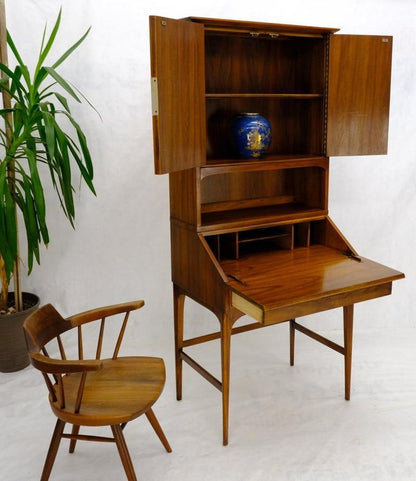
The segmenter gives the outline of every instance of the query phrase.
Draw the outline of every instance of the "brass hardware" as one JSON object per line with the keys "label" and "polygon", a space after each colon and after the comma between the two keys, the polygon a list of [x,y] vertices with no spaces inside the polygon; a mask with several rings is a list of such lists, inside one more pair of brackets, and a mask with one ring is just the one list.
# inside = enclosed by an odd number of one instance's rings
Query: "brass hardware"
{"label": "brass hardware", "polygon": [[388,38],[384,38],[383,37],[382,42],[387,43],[389,42],[389,39]]}
{"label": "brass hardware", "polygon": [[167,21],[163,20],[161,22],[162,27],[163,26],[167,26]]}
{"label": "brass hardware", "polygon": [[363,260],[358,256],[356,255],[351,252],[347,251],[348,252],[344,252],[344,255],[353,260],[358,261],[356,262],[360,262]]}
{"label": "brass hardware", "polygon": [[226,274],[227,276],[228,277],[233,280],[237,282],[242,285],[247,286],[247,284],[243,281],[239,279],[235,276],[230,274]]}
{"label": "brass hardware", "polygon": [[152,114],[153,116],[158,115],[158,86],[157,77],[152,77],[151,82],[151,92],[152,110]]}
{"label": "brass hardware", "polygon": [[271,38],[278,38],[280,34],[278,33],[267,32],[263,32],[252,31],[248,33],[251,35],[249,36],[255,37],[264,36],[268,36]]}

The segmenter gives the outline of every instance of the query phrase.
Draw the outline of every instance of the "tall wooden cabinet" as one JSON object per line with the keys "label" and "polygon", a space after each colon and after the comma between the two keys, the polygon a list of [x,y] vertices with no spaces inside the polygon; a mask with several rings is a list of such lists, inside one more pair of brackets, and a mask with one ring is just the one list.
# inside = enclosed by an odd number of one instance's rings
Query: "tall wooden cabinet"
{"label": "tall wooden cabinet", "polygon": [[[157,174],[169,173],[170,189],[172,275],[174,294],[177,398],[182,397],[182,361],[186,362],[222,392],[223,413],[223,443],[228,444],[230,341],[233,334],[287,321],[290,326],[291,362],[293,366],[295,330],[302,332],[343,354],[345,364],[345,397],[349,400],[350,393],[353,305],[358,302],[390,294],[392,281],[403,277],[402,273],[359,256],[328,216],[329,156],[387,153],[392,37],[386,36],[338,35],[336,29],[198,18],[178,20],[151,16],[150,23],[155,170]],[[272,142],[265,157],[254,160],[240,160],[236,154],[231,138],[231,123],[234,116],[243,112],[258,112],[272,124]],[[303,315],[343,306],[344,316],[344,345],[340,346],[307,329],[295,320]],[[219,318],[219,331],[191,339],[183,339],[184,303],[186,295],[211,310]],[[220,338],[221,342],[222,379],[218,380],[185,352],[186,347]],[[246,313],[254,322],[235,328],[234,323]]]}

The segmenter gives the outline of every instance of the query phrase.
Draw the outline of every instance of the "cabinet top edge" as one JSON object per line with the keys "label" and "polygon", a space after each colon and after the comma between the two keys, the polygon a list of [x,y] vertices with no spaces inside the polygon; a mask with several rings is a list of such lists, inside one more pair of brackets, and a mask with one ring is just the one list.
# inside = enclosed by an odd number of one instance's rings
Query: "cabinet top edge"
{"label": "cabinet top edge", "polygon": [[194,22],[204,24],[205,28],[224,28],[231,27],[237,29],[252,29],[254,30],[259,29],[261,30],[266,29],[277,30],[281,32],[307,34],[330,34],[339,31],[339,28],[333,28],[309,26],[284,24],[236,20],[198,17],[191,16],[184,19]]}

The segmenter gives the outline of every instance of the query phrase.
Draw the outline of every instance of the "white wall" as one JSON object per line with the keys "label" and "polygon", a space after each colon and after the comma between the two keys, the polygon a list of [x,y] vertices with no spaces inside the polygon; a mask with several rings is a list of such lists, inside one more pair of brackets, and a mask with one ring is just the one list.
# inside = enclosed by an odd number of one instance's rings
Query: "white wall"
{"label": "white wall", "polygon": [[[78,200],[76,230],[72,230],[55,204],[50,202],[48,214],[51,242],[48,251],[42,252],[42,262],[24,282],[24,288],[38,293],[44,302],[52,302],[66,315],[91,307],[142,297],[147,303],[145,327],[149,336],[172,337],[168,193],[168,176],[154,176],[151,126],[148,16],[153,15],[181,18],[189,15],[337,27],[344,33],[388,34],[394,36],[394,46],[389,151],[388,156],[337,158],[331,160],[330,215],[360,254],[404,271],[407,278],[394,284],[393,296],[356,306],[358,327],[416,326],[416,312],[413,297],[416,273],[416,260],[414,250],[416,227],[416,145],[414,132],[416,107],[415,78],[415,35],[416,3],[412,0],[306,0],[247,2],[220,1],[198,2],[187,0],[146,2],[134,0],[6,0],[8,27],[25,57],[29,58],[37,52],[45,19],[51,24],[63,3],[63,23],[56,53],[61,52],[92,25],[92,31],[81,49],[62,66],[61,72],[82,90],[101,113],[102,120],[86,106],[73,108],[87,134],[95,163],[96,198],[83,186]],[[192,316],[213,319],[211,315],[191,304]],[[335,324],[324,322],[334,314],[325,312],[318,321],[329,327]]]}

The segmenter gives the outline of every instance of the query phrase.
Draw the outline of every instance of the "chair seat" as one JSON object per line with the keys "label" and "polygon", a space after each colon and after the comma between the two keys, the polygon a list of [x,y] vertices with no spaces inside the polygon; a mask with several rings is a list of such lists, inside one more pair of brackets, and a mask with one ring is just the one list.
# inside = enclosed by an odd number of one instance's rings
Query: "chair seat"
{"label": "chair seat", "polygon": [[146,412],[155,402],[159,397],[163,389],[165,381],[165,367],[163,359],[152,357],[120,357],[115,360],[109,359],[102,360],[102,370],[92,371],[87,374],[80,412],[76,415],[74,411],[81,377],[81,373],[74,373],[63,377],[65,396],[65,409],[60,407],[59,390],[55,385],[58,398],[57,402],[50,401],[52,409],[57,417],[66,422],[78,425],[93,426],[114,425],[128,422]]}

